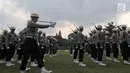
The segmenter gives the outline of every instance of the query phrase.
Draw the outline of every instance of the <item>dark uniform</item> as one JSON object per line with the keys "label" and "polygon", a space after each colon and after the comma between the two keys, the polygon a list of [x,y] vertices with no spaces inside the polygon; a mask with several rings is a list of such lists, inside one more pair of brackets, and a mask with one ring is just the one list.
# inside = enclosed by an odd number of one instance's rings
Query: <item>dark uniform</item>
{"label": "dark uniform", "polygon": [[130,58],[130,27],[128,30],[128,41],[129,53],[129,60]]}
{"label": "dark uniform", "polygon": [[91,55],[91,60],[95,60],[94,59],[92,54],[93,44],[92,40],[93,42],[92,37],[93,36],[92,33],[89,33],[90,37],[88,39],[89,46]]}
{"label": "dark uniform", "polygon": [[0,43],[0,63],[5,63],[4,59],[6,58],[6,43],[7,35],[8,31],[6,30],[4,30],[2,36],[1,34]]}
{"label": "dark uniform", "polygon": [[68,35],[68,39],[70,43],[69,45],[70,55],[71,56],[72,56],[74,48],[74,43],[73,45],[74,38],[73,40],[74,34],[75,33],[71,33]]}
{"label": "dark uniform", "polygon": [[37,28],[42,28],[55,27],[53,26],[57,23],[51,23],[51,25],[41,25],[36,23],[38,19],[39,16],[36,14],[32,14],[31,16],[32,20],[28,21],[27,26],[27,31],[26,38],[23,44],[24,45],[24,49],[22,50],[24,50],[22,62],[20,67],[21,73],[25,73],[25,69],[26,69],[27,62],[31,54],[32,53],[35,57],[38,63],[39,68],[41,68],[41,73],[49,73],[52,71],[47,71],[44,67],[44,63],[42,59],[42,55],[41,51],[38,47],[38,42],[37,37],[38,39],[37,32]]}
{"label": "dark uniform", "polygon": [[16,48],[16,46],[18,42],[18,36],[14,33],[15,29],[15,27],[11,27],[10,30],[11,28],[11,33],[10,31],[7,35],[7,40],[6,45],[7,49],[7,53],[6,56],[7,54],[6,62],[6,66],[11,66],[15,64],[11,64],[11,60],[14,56]]}
{"label": "dark uniform", "polygon": [[120,33],[120,38],[121,42],[122,52],[124,63],[125,64],[129,64],[130,66],[130,62],[128,61],[129,59],[129,53],[128,40],[128,33],[126,31],[126,27],[127,29],[126,25],[122,25],[122,31]]}
{"label": "dark uniform", "polygon": [[112,42],[112,48],[113,52],[114,62],[121,62],[116,59],[118,59],[119,51],[118,45],[119,43],[119,39],[118,34],[116,29],[113,29],[113,33],[111,37],[112,39],[111,38]]}
{"label": "dark uniform", "polygon": [[98,56],[98,62],[99,60],[98,64],[102,66],[106,66],[106,64],[102,63],[103,52],[104,48],[104,32],[102,32],[102,26],[100,25],[97,26],[97,30],[96,37],[97,35],[96,47],[98,50],[98,54],[97,58]]}
{"label": "dark uniform", "polygon": [[79,62],[77,58],[79,50],[78,47],[79,47],[78,43],[77,38],[78,31],[76,29],[73,34],[73,37],[71,37],[71,41],[72,40],[74,41],[72,42],[74,47],[73,60],[74,63],[79,63]]}
{"label": "dark uniform", "polygon": [[92,59],[91,60],[96,63],[97,63],[96,58],[97,60],[97,53],[98,49],[96,47],[96,43],[97,39],[96,30],[94,28],[92,36],[92,42],[91,55]]}
{"label": "dark uniform", "polygon": [[109,34],[109,32],[107,30],[105,33],[105,46],[104,44],[105,47],[107,59],[106,57],[107,60],[113,60],[110,58],[111,50],[111,40]]}
{"label": "dark uniform", "polygon": [[82,66],[86,66],[86,64],[83,64],[84,51],[85,41],[85,37],[82,32],[83,30],[83,26],[80,26],[79,29],[79,33],[78,31],[77,38],[78,43],[79,47],[78,45],[79,53],[79,65]]}
{"label": "dark uniform", "polygon": [[43,54],[43,59],[45,54],[46,54],[47,46],[47,40],[46,33],[43,33],[42,36],[42,42],[43,50],[42,48]]}
{"label": "dark uniform", "polygon": [[21,63],[21,60],[23,56],[23,43],[25,39],[26,33],[26,27],[25,29],[19,32],[19,40],[20,38],[19,42],[19,46],[17,50],[18,58],[18,63]]}

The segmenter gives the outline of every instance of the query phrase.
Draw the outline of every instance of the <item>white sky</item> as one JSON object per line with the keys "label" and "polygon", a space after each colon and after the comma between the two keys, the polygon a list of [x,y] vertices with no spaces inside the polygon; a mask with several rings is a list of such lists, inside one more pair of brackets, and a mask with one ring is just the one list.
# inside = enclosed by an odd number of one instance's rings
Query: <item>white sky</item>
{"label": "white sky", "polygon": [[[95,0],[78,0],[80,1],[72,0],[38,0],[38,3],[37,0],[0,0],[0,27],[4,29],[8,29],[7,25],[14,26],[17,28],[19,28],[21,31],[25,26],[26,28],[26,23],[30,18],[30,14],[35,12],[39,14],[40,16],[40,20],[49,20],[47,21],[56,20],[57,22],[57,24],[55,28],[43,29],[43,31],[47,33],[49,35],[53,35],[60,30],[61,30],[62,34],[62,36],[66,38],[69,33],[73,31],[70,30],[70,28],[74,29],[76,28],[72,25],[75,24],[78,26],[83,25],[85,29],[84,32],[85,36],[87,34],[87,30],[88,32],[90,27],[92,29],[94,28],[92,24],[93,23],[99,24],[106,25],[106,23],[113,21],[115,21],[115,16],[118,23],[119,24],[127,24],[128,27],[130,27],[130,0],[115,0],[115,3],[114,5],[112,4],[114,0],[107,0],[109,1],[103,0],[96,0],[96,3]],[[125,3],[126,5],[126,10],[122,12],[123,11],[117,11],[118,9],[117,10],[118,3]],[[18,32],[18,31],[19,30],[15,31]],[[114,6],[115,5],[115,8]]]}

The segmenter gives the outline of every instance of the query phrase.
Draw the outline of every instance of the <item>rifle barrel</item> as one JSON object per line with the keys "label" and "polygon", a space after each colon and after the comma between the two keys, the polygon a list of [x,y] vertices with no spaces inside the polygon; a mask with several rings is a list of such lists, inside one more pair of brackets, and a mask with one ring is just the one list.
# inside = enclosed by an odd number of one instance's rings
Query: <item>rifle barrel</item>
{"label": "rifle barrel", "polygon": [[3,31],[4,31],[2,28],[0,29]]}
{"label": "rifle barrel", "polygon": [[77,28],[75,29],[79,30],[77,26],[74,24],[73,25]]}
{"label": "rifle barrel", "polygon": [[71,29],[70,27],[71,31],[75,32]]}
{"label": "rifle barrel", "polygon": [[12,28],[8,25],[7,25],[9,29]]}

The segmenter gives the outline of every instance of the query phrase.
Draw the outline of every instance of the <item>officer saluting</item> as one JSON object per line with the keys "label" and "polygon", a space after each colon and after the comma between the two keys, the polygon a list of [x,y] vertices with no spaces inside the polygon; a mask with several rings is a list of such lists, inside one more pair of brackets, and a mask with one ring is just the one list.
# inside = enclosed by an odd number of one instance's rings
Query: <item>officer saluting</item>
{"label": "officer saluting", "polygon": [[44,63],[42,59],[42,56],[41,51],[38,47],[38,45],[37,41],[38,43],[37,39],[38,37],[37,32],[37,28],[43,28],[54,27],[56,23],[54,22],[50,23],[50,25],[43,25],[36,23],[38,21],[39,15],[34,13],[32,14],[31,15],[31,19],[32,20],[28,21],[27,26],[27,31],[26,38],[23,44],[24,46],[24,50],[23,48],[24,52],[22,62],[20,68],[21,72],[20,70],[21,73],[25,73],[25,71],[28,59],[29,59],[31,53],[33,53],[33,54],[35,57],[38,63],[39,68],[41,69],[41,73],[51,73],[51,71],[47,71],[44,67]]}

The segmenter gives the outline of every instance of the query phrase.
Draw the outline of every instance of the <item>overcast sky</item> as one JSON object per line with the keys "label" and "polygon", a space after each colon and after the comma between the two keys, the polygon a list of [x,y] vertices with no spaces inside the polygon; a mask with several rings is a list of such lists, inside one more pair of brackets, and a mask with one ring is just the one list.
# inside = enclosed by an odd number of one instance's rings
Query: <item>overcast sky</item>
{"label": "overcast sky", "polygon": [[[31,19],[30,18],[30,14],[33,13],[38,13],[40,17],[39,21],[40,20],[44,20],[49,21],[55,20],[57,23],[56,27],[54,28],[43,29],[43,32],[45,32],[49,35],[53,35],[60,30],[61,30],[62,34],[62,36],[66,38],[69,33],[71,32],[70,28],[74,29],[76,28],[72,25],[75,24],[78,26],[83,25],[85,29],[84,32],[85,36],[89,30],[88,28],[91,28],[92,30],[93,26],[92,23],[94,23],[97,25],[99,24],[106,25],[106,23],[113,21],[117,21],[119,26],[121,24],[128,24],[126,25],[130,26],[130,0],[0,0],[0,27],[4,29],[8,29],[6,25],[15,26],[17,29],[18,27],[21,31],[24,27],[26,27],[27,20]],[[118,4],[121,3],[125,3],[126,7],[125,6],[125,11],[118,11]],[[19,30],[15,31],[18,32],[18,31]]]}

